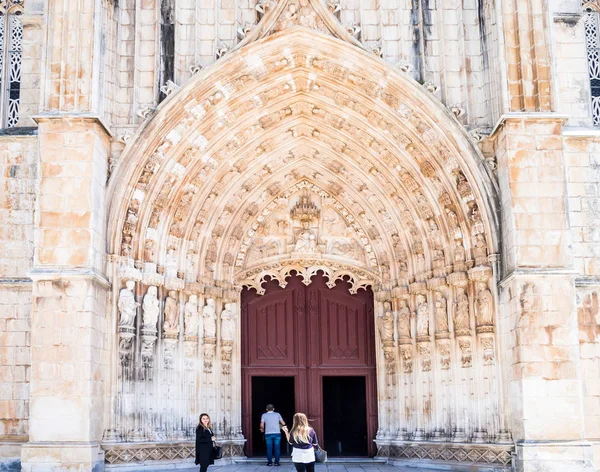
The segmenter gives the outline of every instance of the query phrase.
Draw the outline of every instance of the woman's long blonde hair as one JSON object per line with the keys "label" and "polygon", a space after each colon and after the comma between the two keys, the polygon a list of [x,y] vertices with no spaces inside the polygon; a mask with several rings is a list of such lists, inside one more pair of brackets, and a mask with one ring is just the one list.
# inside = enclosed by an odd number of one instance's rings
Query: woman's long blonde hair
{"label": "woman's long blonde hair", "polygon": [[296,413],[293,418],[293,425],[290,434],[294,442],[298,444],[303,443],[307,444],[310,443],[309,436],[311,428],[308,423],[308,420],[306,415],[302,413]]}

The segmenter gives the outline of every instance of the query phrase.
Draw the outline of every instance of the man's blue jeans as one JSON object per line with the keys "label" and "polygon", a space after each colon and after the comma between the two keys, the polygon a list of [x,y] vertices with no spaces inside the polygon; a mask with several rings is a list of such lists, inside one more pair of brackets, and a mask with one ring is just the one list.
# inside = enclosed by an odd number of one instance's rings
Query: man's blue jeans
{"label": "man's blue jeans", "polygon": [[267,459],[268,463],[272,463],[273,453],[273,448],[275,452],[275,464],[278,464],[280,461],[280,446],[281,436],[280,432],[275,434],[265,434],[266,447],[267,451]]}

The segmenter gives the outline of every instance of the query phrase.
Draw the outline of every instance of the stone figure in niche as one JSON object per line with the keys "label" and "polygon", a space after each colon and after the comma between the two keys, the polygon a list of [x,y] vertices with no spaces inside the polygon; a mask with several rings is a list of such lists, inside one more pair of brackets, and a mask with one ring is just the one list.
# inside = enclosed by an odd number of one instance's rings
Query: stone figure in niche
{"label": "stone figure in niche", "polygon": [[221,339],[225,341],[234,341],[235,339],[236,326],[235,319],[233,311],[233,307],[231,303],[226,303],[224,308],[221,313]]}
{"label": "stone figure in niche", "polygon": [[275,31],[280,31],[295,25],[298,23],[298,18],[297,5],[291,1],[285,10],[280,17],[275,28]]}
{"label": "stone figure in niche", "polygon": [[466,258],[465,248],[463,246],[459,240],[457,244],[454,249],[454,262],[457,263],[464,262]]}
{"label": "stone figure in niche", "polygon": [[194,226],[191,233],[190,240],[196,242],[199,238],[202,226],[202,222],[197,221],[194,225]]}
{"label": "stone figure in niche", "polygon": [[127,222],[132,224],[136,224],[138,220],[138,216],[140,204],[139,200],[135,199],[133,200],[132,200],[129,209],[128,207],[127,218]]}
{"label": "stone figure in niche", "polygon": [[447,304],[446,299],[441,292],[436,292],[435,299],[435,311],[436,333],[446,333],[449,331],[447,311]]}
{"label": "stone figure in niche", "polygon": [[411,319],[411,312],[406,300],[401,298],[400,302],[398,322],[398,331],[399,339],[411,339],[411,331],[410,327]]}
{"label": "stone figure in niche", "polygon": [[151,215],[149,223],[149,227],[151,228],[155,228],[158,226],[159,222],[160,215],[159,210],[155,209],[154,209]]}
{"label": "stone figure in niche", "polygon": [[153,262],[154,260],[154,241],[149,239],[145,241],[144,246],[144,250],[143,254],[145,263],[146,262]]}
{"label": "stone figure in niche", "polygon": [[128,234],[124,234],[122,240],[122,255],[126,257],[132,257],[132,236]]}
{"label": "stone figure in niche", "polygon": [[428,304],[425,297],[422,294],[417,297],[417,336],[422,337],[429,336],[429,313]]}
{"label": "stone figure in niche", "polygon": [[192,253],[188,253],[187,255],[186,268],[186,273],[191,275],[195,274],[195,269],[194,254]]}
{"label": "stone figure in niche", "polygon": [[192,294],[189,298],[185,305],[184,310],[184,335],[189,336],[196,336],[198,333],[198,311],[197,296]]}
{"label": "stone figure in niche", "polygon": [[475,257],[477,265],[484,264],[487,260],[487,245],[484,234],[477,234],[475,241],[475,246],[473,250]]}
{"label": "stone figure in niche", "polygon": [[133,326],[136,314],[136,310],[139,305],[135,300],[133,291],[135,287],[135,282],[129,279],[126,283],[126,287],[122,289],[119,294],[118,307],[120,315],[119,322],[119,327],[128,328],[133,328]]}
{"label": "stone figure in niche", "polygon": [[420,274],[425,272],[425,259],[423,254],[417,254],[416,257],[416,265],[415,269],[417,274]]}
{"label": "stone figure in niche", "polygon": [[394,331],[394,322],[393,313],[391,309],[391,303],[388,301],[384,301],[384,311],[383,315],[379,318],[378,322],[378,326],[382,342],[384,343],[393,341]]}
{"label": "stone figure in niche", "polygon": [[177,298],[177,291],[169,291],[168,296],[165,301],[164,316],[164,322],[163,327],[165,331],[179,332],[179,314]]}
{"label": "stone figure in niche", "polygon": [[149,330],[156,331],[156,326],[158,321],[159,315],[159,302],[157,296],[157,286],[150,286],[148,289],[146,294],[143,299],[143,330]]}
{"label": "stone figure in niche", "polygon": [[215,300],[211,298],[207,299],[207,300],[202,312],[203,322],[204,338],[216,338],[216,317]]}
{"label": "stone figure in niche", "polygon": [[459,225],[457,214],[452,210],[446,208],[447,218],[448,224],[453,233],[454,239],[462,239],[462,232]]}
{"label": "stone figure in niche", "polygon": [[487,287],[486,283],[479,283],[479,289],[477,297],[477,326],[493,326],[493,297],[491,291]]}
{"label": "stone figure in niche", "polygon": [[430,238],[431,238],[432,244],[435,249],[439,249],[443,248],[443,238],[441,233],[433,218],[428,220],[429,224]]}
{"label": "stone figure in niche", "polygon": [[307,221],[302,221],[302,231],[298,235],[298,237],[295,248],[295,252],[306,253],[312,253],[316,252],[316,237],[314,233],[309,228],[310,223]]}
{"label": "stone figure in niche", "polygon": [[469,307],[469,303],[468,298],[466,294],[463,289],[457,289],[457,297],[455,314],[454,321],[454,327],[456,332],[465,331],[470,330]]}
{"label": "stone figure in niche", "polygon": [[174,249],[172,248],[168,250],[165,261],[165,278],[177,278],[177,260]]}

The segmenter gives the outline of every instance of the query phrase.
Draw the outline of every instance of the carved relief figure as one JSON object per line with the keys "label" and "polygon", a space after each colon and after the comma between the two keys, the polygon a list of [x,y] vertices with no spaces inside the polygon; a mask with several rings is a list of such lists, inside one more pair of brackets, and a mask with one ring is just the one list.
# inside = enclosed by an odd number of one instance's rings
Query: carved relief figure
{"label": "carved relief figure", "polygon": [[405,299],[400,299],[400,305],[398,315],[398,331],[399,339],[411,339],[411,331],[410,327],[411,319],[411,312]]}
{"label": "carved relief figure", "polygon": [[428,304],[425,297],[422,294],[417,297],[417,337],[425,337],[429,336],[429,313]]}
{"label": "carved relief figure", "polygon": [[454,328],[457,333],[468,331],[470,330],[469,307],[469,303],[468,298],[466,294],[463,289],[457,289],[457,297],[455,314],[454,319]]}
{"label": "carved relief figure", "polygon": [[215,300],[211,298],[207,299],[207,300],[202,312],[203,322],[204,338],[216,338],[216,319]]}
{"label": "carved relief figure", "polygon": [[144,250],[143,254],[145,263],[146,262],[153,262],[154,258],[154,241],[149,239],[145,241],[144,246]]}
{"label": "carved relief figure", "polygon": [[388,301],[384,301],[384,313],[379,318],[378,322],[378,326],[382,342],[384,343],[393,342],[394,330],[394,320],[393,313],[391,309],[391,303]]}
{"label": "carved relief figure", "polygon": [[135,300],[133,291],[135,287],[135,282],[129,279],[126,283],[126,287],[122,289],[119,294],[118,307],[120,316],[119,319],[119,327],[128,328],[133,328],[133,326],[136,314],[136,310],[139,305]]}
{"label": "carved relief figure", "polygon": [[177,299],[177,291],[169,291],[168,295],[165,301],[164,316],[164,322],[163,327],[164,331],[169,332],[179,332],[179,311],[178,309],[179,305]]}
{"label": "carved relief figure", "polygon": [[189,298],[185,305],[184,310],[184,335],[189,336],[196,336],[198,333],[198,313],[197,296],[192,294]]}
{"label": "carved relief figure", "polygon": [[177,260],[174,249],[172,248],[168,250],[165,261],[165,278],[177,278]]}
{"label": "carved relief figure", "polygon": [[412,373],[412,346],[410,345],[404,345],[406,346],[401,346],[401,355],[404,362],[404,372],[409,374]]}
{"label": "carved relief figure", "polygon": [[146,294],[143,299],[143,330],[152,330],[156,331],[156,327],[159,316],[159,302],[157,298],[157,286],[150,286],[148,289]]}
{"label": "carved relief figure", "polygon": [[224,308],[221,313],[221,339],[225,341],[234,341],[236,329],[235,316],[232,309],[233,305],[230,303],[226,303]]}
{"label": "carved relief figure", "polygon": [[314,233],[309,228],[310,223],[307,221],[303,221],[302,226],[303,230],[299,233],[295,248],[295,252],[306,253],[313,253],[317,251],[316,244],[316,237]]}
{"label": "carved relief figure", "polygon": [[447,304],[446,299],[441,292],[436,292],[435,299],[435,311],[436,333],[445,333],[449,331],[447,311]]}
{"label": "carved relief figure", "polygon": [[486,283],[479,283],[479,291],[477,297],[477,326],[480,327],[489,326],[493,326],[494,322],[493,317],[493,297],[491,291],[487,287]]}

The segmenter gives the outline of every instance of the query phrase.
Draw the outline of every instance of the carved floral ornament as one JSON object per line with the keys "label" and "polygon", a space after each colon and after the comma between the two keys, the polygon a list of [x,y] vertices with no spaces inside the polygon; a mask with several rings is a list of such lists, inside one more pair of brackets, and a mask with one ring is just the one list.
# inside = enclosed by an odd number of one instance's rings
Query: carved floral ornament
{"label": "carved floral ornament", "polygon": [[[381,63],[336,40],[293,29],[266,44],[252,44],[227,56],[214,70],[202,72],[167,100],[157,116],[173,114],[173,119],[152,119],[128,144],[115,177],[111,182],[113,193],[112,216],[113,250],[131,265],[153,264],[158,272],[174,257],[177,278],[190,282],[206,277],[234,283],[236,274],[253,266],[249,258],[259,238],[268,239],[274,234],[258,234],[270,217],[274,222],[301,186],[308,187],[315,200],[324,200],[343,221],[347,242],[355,238],[365,261],[356,265],[377,275],[378,281],[394,284],[464,273],[473,265],[486,265],[495,224],[487,219],[491,198],[483,198],[478,181],[487,181],[475,157],[464,157],[470,152],[458,134],[440,131],[446,124],[428,100],[412,90],[413,84]],[[315,246],[323,245],[323,220],[306,231],[315,233]],[[330,59],[344,52],[347,59],[343,64]],[[280,41],[295,46],[281,54]],[[291,232],[290,247],[296,245],[298,233]]]}

